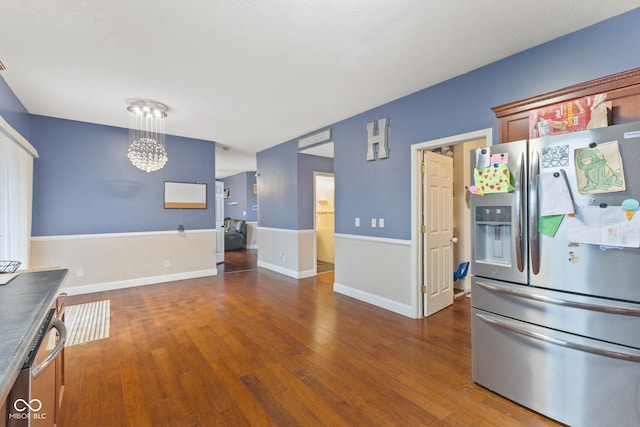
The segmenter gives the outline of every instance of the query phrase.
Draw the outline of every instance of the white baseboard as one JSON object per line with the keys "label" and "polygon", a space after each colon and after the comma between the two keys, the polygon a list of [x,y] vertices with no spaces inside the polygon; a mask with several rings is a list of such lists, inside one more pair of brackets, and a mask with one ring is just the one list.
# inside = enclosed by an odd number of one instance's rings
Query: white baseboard
{"label": "white baseboard", "polygon": [[212,269],[208,270],[194,271],[160,276],[148,277],[119,281],[94,284],[71,287],[62,289],[67,295],[78,295],[90,293],[121,289],[132,287],[148,285],[167,282],[217,275],[217,269]]}
{"label": "white baseboard", "polygon": [[259,268],[260,267],[297,279],[312,277],[317,275],[317,272],[315,270],[297,271],[289,269],[262,261],[258,260],[257,264]]}
{"label": "white baseboard", "polygon": [[413,318],[414,314],[411,306],[409,305],[401,304],[395,301],[357,289],[342,285],[336,282],[333,286],[334,292],[342,294],[388,310],[401,315]]}

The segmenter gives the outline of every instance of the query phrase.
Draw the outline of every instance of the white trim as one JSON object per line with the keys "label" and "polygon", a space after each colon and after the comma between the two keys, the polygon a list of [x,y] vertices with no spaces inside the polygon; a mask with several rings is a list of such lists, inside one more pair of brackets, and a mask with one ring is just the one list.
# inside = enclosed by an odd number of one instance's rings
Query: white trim
{"label": "white trim", "polygon": [[263,261],[258,260],[257,265],[258,267],[265,268],[284,275],[297,279],[301,279],[316,276],[317,274],[315,270],[296,271],[289,269],[273,264]]}
{"label": "white trim", "polygon": [[484,129],[415,144],[411,144],[411,282],[414,288],[412,295],[411,307],[415,314],[413,317],[420,317],[422,312],[422,297],[419,271],[421,262],[420,239],[420,234],[418,230],[421,207],[419,202],[420,198],[418,192],[421,186],[420,180],[419,157],[419,153],[425,149],[460,143],[484,138],[488,146],[492,145],[493,139],[493,128],[486,128]]}
{"label": "white trim", "polygon": [[301,230],[291,229],[276,228],[268,227],[262,227],[258,226],[257,229],[258,230],[271,231],[289,233],[303,234],[306,233],[314,233],[315,231],[316,230],[310,229],[305,229]]}
{"label": "white trim", "polygon": [[76,295],[113,290],[122,289],[126,288],[160,283],[197,278],[217,275],[217,269],[208,269],[210,270],[193,271],[168,275],[148,277],[127,280],[86,285],[64,288],[64,291],[69,295]]}
{"label": "white trim", "polygon": [[32,157],[37,158],[39,157],[37,150],[16,130],[0,115],[0,130],[4,133],[17,144],[31,155]]}
{"label": "white trim", "polygon": [[178,232],[177,230],[165,231],[137,232],[112,233],[90,234],[65,235],[43,236],[32,236],[31,240],[36,242],[53,241],[82,240],[89,239],[112,238],[142,237],[149,236],[184,234],[212,233],[216,233],[217,229],[201,229],[199,230],[187,230],[183,232]]}
{"label": "white trim", "polygon": [[369,236],[348,234],[335,233],[334,238],[353,240],[364,241],[387,244],[403,246],[411,246],[412,242],[411,240],[400,239],[388,238]]}
{"label": "white trim", "polygon": [[358,300],[362,301],[407,317],[415,317],[411,306],[399,303],[395,301],[357,289],[352,288],[335,282],[333,286],[334,292],[354,298]]}

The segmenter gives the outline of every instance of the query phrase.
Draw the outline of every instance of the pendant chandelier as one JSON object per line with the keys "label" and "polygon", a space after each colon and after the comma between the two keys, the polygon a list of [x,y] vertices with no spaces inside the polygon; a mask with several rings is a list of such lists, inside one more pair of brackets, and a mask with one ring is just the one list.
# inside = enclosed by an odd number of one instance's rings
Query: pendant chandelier
{"label": "pendant chandelier", "polygon": [[165,140],[164,121],[167,116],[166,112],[168,109],[166,105],[153,101],[142,99],[137,99],[131,101],[127,109],[129,112],[129,137],[130,145],[128,151],[128,157],[133,165],[142,170],[149,172],[156,171],[164,167],[168,159],[165,147]]}

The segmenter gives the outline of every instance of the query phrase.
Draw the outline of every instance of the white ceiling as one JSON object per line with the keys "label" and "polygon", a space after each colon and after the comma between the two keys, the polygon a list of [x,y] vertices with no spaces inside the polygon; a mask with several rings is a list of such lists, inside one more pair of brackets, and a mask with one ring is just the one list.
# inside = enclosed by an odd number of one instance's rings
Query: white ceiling
{"label": "white ceiling", "polygon": [[30,113],[127,128],[127,99],[148,98],[168,105],[167,133],[214,141],[232,148],[228,151],[216,150],[218,178],[255,168],[255,153],[542,43],[640,6],[639,0],[547,0],[525,1],[483,0],[177,0],[0,0],[0,60],[7,68],[0,73]]}

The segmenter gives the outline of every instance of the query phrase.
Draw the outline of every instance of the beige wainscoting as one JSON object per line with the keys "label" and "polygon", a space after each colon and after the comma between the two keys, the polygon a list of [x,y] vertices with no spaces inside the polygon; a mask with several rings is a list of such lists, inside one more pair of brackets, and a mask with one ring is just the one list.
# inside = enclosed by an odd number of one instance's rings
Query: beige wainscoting
{"label": "beige wainscoting", "polygon": [[257,227],[259,243],[258,258],[258,266],[272,270],[299,279],[316,275],[314,239],[314,230],[293,230],[262,227]]}
{"label": "beige wainscoting", "polygon": [[408,317],[416,317],[414,306],[414,296],[417,292],[412,284],[411,277],[411,241],[405,240],[341,234],[335,234],[335,276],[334,291],[366,302]]}
{"label": "beige wainscoting", "polygon": [[70,269],[64,284],[67,294],[79,294],[191,278],[216,275],[216,229],[207,229],[182,232],[172,231],[32,237],[31,242],[31,268],[44,268],[52,266]]}
{"label": "beige wainscoting", "polygon": [[247,222],[246,233],[246,245],[245,243],[247,249],[258,249],[258,239],[257,222]]}

